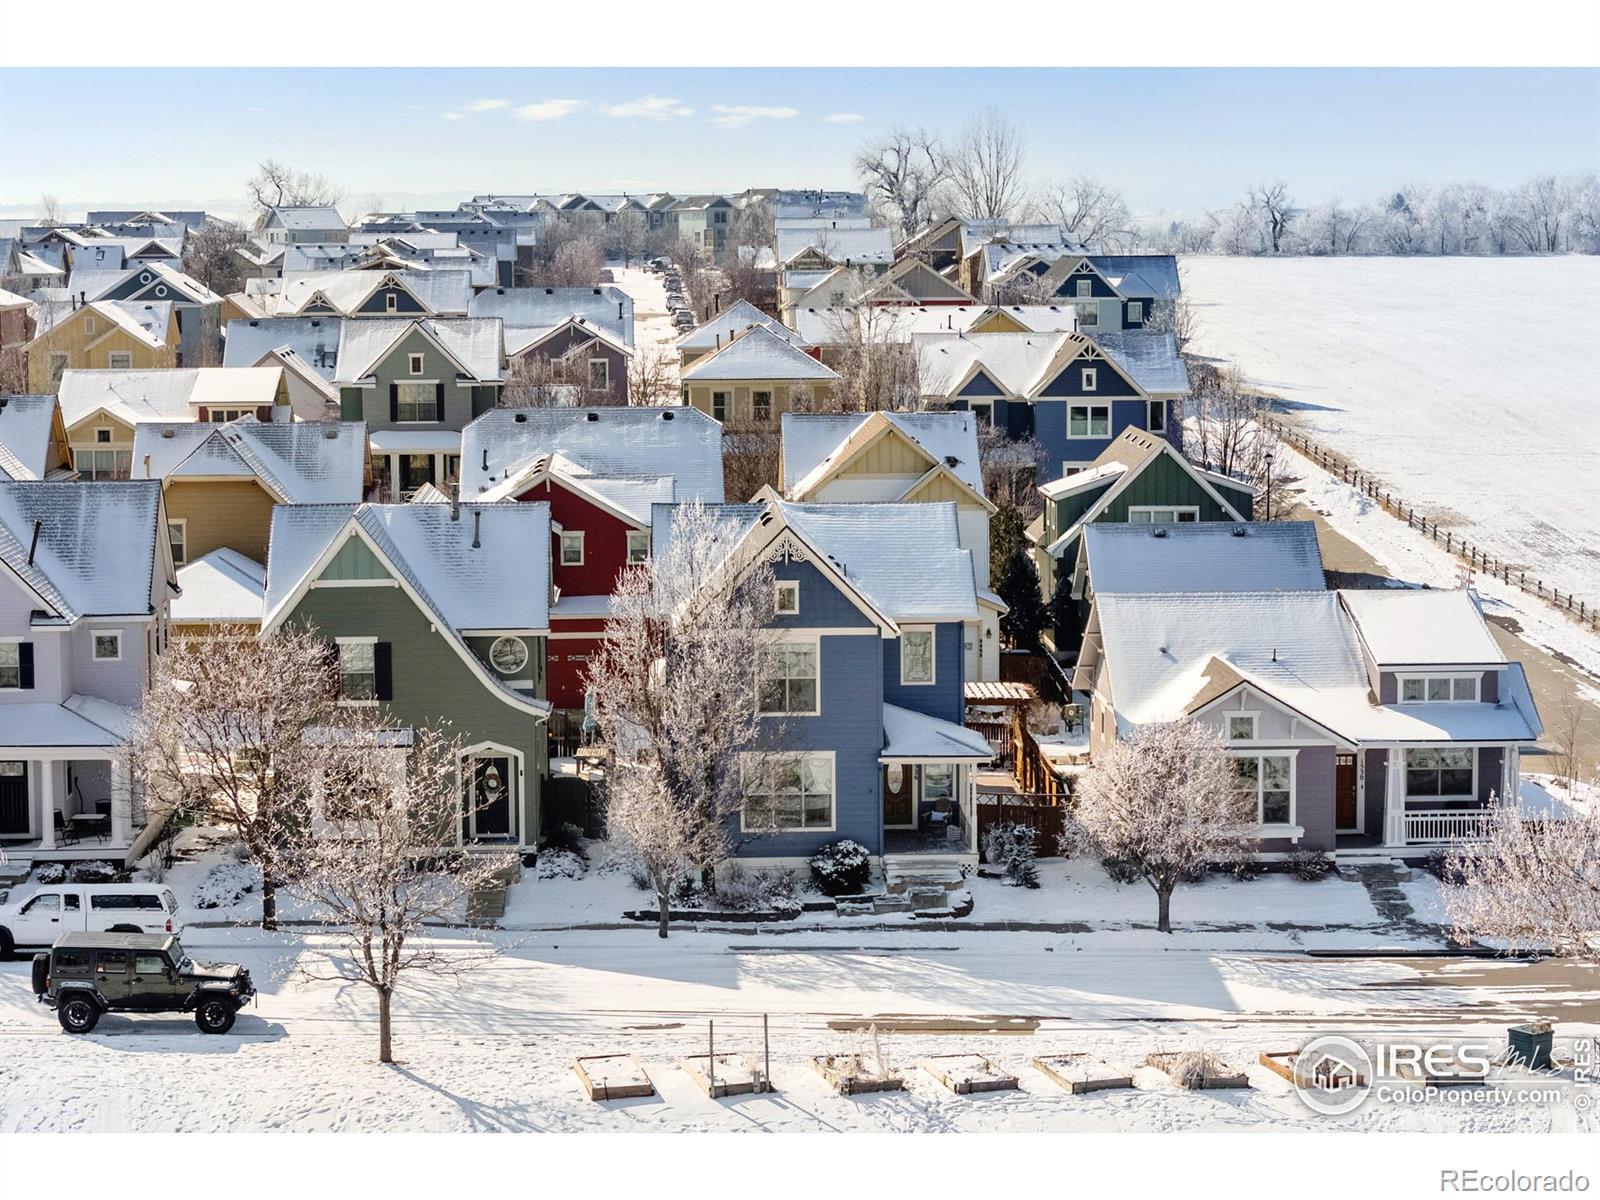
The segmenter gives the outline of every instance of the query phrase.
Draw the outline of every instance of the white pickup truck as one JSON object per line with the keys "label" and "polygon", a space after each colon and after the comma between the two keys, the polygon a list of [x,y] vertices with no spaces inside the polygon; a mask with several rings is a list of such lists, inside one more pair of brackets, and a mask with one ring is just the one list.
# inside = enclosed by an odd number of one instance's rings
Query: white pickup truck
{"label": "white pickup truck", "polygon": [[183,925],[173,891],[161,884],[86,884],[64,883],[41,886],[29,895],[0,905],[0,960],[9,958],[15,950],[27,947],[50,947],[65,932],[183,933]]}

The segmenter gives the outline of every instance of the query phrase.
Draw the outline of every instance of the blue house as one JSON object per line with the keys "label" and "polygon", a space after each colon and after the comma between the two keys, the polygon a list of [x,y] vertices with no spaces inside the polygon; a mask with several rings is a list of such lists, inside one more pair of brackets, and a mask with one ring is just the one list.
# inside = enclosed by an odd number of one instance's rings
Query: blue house
{"label": "blue house", "polygon": [[[960,547],[955,503],[799,504],[771,498],[758,504],[718,506],[737,529],[729,557],[742,562],[770,562],[776,579],[775,621],[782,643],[762,669],[762,710],[782,722],[782,770],[760,772],[766,794],[747,795],[735,840],[739,859],[775,866],[798,866],[822,846],[848,837],[878,856],[922,855],[943,862],[976,862],[973,770],[993,753],[983,737],[961,726],[964,702],[962,626],[979,614],[969,552]],[[653,513],[656,554],[670,554],[674,506],[658,505]]]}

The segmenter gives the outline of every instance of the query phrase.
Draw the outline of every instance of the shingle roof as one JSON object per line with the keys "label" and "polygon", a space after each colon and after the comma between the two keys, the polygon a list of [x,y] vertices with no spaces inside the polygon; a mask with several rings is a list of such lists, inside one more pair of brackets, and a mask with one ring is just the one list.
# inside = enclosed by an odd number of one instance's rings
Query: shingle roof
{"label": "shingle roof", "polygon": [[1314,523],[1307,521],[1275,522],[1202,522],[1159,525],[1098,522],[1085,528],[1083,547],[1095,596],[1111,593],[1325,591],[1326,584]]}
{"label": "shingle roof", "polygon": [[763,326],[754,326],[720,349],[697,360],[682,373],[683,381],[738,380],[832,380],[838,377],[830,368]]}
{"label": "shingle roof", "polygon": [[[1181,284],[1175,256],[1153,254],[1149,255],[1088,255],[1086,259],[1126,296],[1167,299],[1174,299],[1181,294]],[[1131,291],[1123,288],[1120,281],[1126,276],[1137,276],[1138,282]]]}
{"label": "shingle roof", "polygon": [[918,356],[920,387],[925,396],[948,396],[954,394],[976,363],[999,385],[1012,395],[1028,395],[1043,382],[1042,375],[1072,335],[1064,332],[1048,333],[986,333],[957,336],[946,334],[919,334],[912,338]]}
{"label": "shingle roof", "polygon": [[764,327],[790,343],[805,345],[804,339],[800,335],[745,300],[740,299],[704,323],[682,335],[675,343],[679,349],[696,349],[713,350],[727,343],[752,325]]}
{"label": "shingle roof", "polygon": [[1115,332],[1091,331],[1088,335],[1097,347],[1145,392],[1154,395],[1188,394],[1189,389],[1188,375],[1174,337],[1171,333],[1133,331]]}
{"label": "shingle roof", "polygon": [[336,209],[330,206],[280,206],[271,211],[284,229],[297,230],[324,230],[345,228],[345,222]]}
{"label": "shingle roof", "polygon": [[425,318],[415,319],[370,318],[345,321],[341,328],[335,381],[341,383],[354,383],[368,376],[394,347],[416,327],[438,342],[474,380],[494,382],[502,380],[502,328],[499,319],[461,318]]}
{"label": "shingle roof", "polygon": [[223,365],[230,368],[255,366],[273,351],[286,348],[295,354],[326,380],[331,382],[335,374],[342,317],[325,317],[238,318],[229,322],[226,330]]}
{"label": "shingle roof", "polygon": [[894,261],[892,232],[886,228],[848,229],[810,229],[780,228],[775,231],[775,253],[780,262],[787,263],[809,248],[818,250],[831,262],[839,264],[888,264]]}
{"label": "shingle roof", "polygon": [[35,481],[45,479],[48,469],[57,399],[50,395],[13,395],[0,397],[0,480]]}
{"label": "shingle roof", "polygon": [[274,405],[282,378],[281,367],[261,368],[178,368],[147,370],[67,370],[63,374],[59,396],[64,420],[68,428],[102,407],[130,424],[167,420],[194,420],[201,406],[234,409],[251,409]]}
{"label": "shingle roof", "polygon": [[505,324],[507,346],[527,346],[576,316],[631,349],[634,344],[634,301],[625,291],[613,285],[592,288],[573,287],[555,288],[498,288],[485,290],[473,296],[467,310],[472,317],[498,318]]}
{"label": "shingle roof", "polygon": [[[153,481],[124,481],[87,484],[76,482],[0,482],[0,559],[48,604],[52,617],[69,623],[85,616],[149,614],[157,559],[157,515],[160,510],[160,485]],[[39,540],[33,547],[36,522]]]}
{"label": "shingle roof", "polygon": [[259,623],[262,615],[266,573],[265,566],[232,549],[223,546],[178,569],[177,581],[182,594],[170,603],[170,618],[176,623]]}
{"label": "shingle roof", "polygon": [[944,464],[966,485],[982,496],[983,484],[978,452],[976,418],[968,412],[933,412],[911,413],[884,412],[876,414],[812,414],[784,413],[781,418],[781,490],[787,495],[808,491],[810,478],[834,466],[852,448],[845,443],[873,419],[884,420],[927,453],[934,464]]}
{"label": "shingle roof", "polygon": [[1362,637],[1378,666],[1403,666],[1429,664],[1499,664],[1507,660],[1490,632],[1474,597],[1466,591],[1387,588],[1349,591],[1341,593]]}
{"label": "shingle roof", "polygon": [[364,422],[259,422],[249,419],[219,425],[208,423],[150,423],[137,426],[132,454],[135,474],[160,479],[190,476],[256,475],[283,504],[358,503],[364,491],[366,428]]}

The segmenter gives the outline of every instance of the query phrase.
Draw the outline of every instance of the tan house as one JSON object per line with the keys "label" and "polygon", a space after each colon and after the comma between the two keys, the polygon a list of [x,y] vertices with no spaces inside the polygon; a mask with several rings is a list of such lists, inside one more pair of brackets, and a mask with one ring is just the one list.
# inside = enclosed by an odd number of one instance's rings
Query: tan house
{"label": "tan house", "polygon": [[166,507],[167,530],[175,565],[183,566],[224,547],[261,563],[266,560],[274,504],[360,504],[371,484],[371,464],[363,422],[260,422],[248,418],[218,425],[197,422],[145,423],[137,427],[133,445],[134,477],[161,479]]}
{"label": "tan house", "polygon": [[72,309],[36,337],[27,347],[29,391],[38,394],[58,392],[64,373],[70,370],[145,370],[176,367],[178,360],[180,333],[172,302],[95,301]]}
{"label": "tan house", "polygon": [[57,399],[49,395],[0,395],[0,481],[42,481],[70,480],[73,476],[69,446]]}
{"label": "tan house", "polygon": [[775,424],[783,412],[808,410],[838,379],[837,374],[818,359],[767,328],[759,325],[750,327],[712,353],[699,358],[682,373],[683,401],[725,424],[756,425]]}

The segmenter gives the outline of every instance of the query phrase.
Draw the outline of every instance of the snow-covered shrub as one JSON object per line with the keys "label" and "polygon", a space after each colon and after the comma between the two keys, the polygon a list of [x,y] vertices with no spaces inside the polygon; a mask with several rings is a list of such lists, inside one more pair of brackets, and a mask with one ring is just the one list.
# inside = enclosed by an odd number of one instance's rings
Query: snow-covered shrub
{"label": "snow-covered shrub", "polygon": [[1334,863],[1331,857],[1324,852],[1306,849],[1291,852],[1285,859],[1287,870],[1297,879],[1304,882],[1315,882],[1324,878],[1334,869]]}
{"label": "snow-covered shrub", "polygon": [[1102,868],[1113,882],[1121,884],[1130,884],[1138,881],[1141,877],[1137,866],[1128,860],[1111,857],[1105,857],[1100,860]]}
{"label": "snow-covered shrub", "polygon": [[1204,1051],[1190,1050],[1177,1054],[1170,1062],[1168,1073],[1171,1079],[1181,1087],[1192,1089],[1198,1089],[1202,1087],[1207,1076],[1212,1073],[1212,1057]]}
{"label": "snow-covered shrub", "polygon": [[112,862],[99,860],[85,860],[72,863],[67,872],[68,881],[76,883],[108,883],[117,882],[121,876],[121,868]]}
{"label": "snow-covered shrub", "polygon": [[584,853],[592,873],[599,875],[610,875],[629,871],[638,861],[638,856],[631,846],[618,839],[587,841],[584,846]]}
{"label": "snow-covered shrub", "polygon": [[1045,736],[1055,734],[1060,730],[1062,721],[1062,706],[1042,701],[1034,701],[1025,709],[1025,722],[1029,732],[1037,736]]}
{"label": "snow-covered shrub", "polygon": [[538,856],[534,874],[539,879],[580,878],[586,873],[586,865],[584,859],[574,852],[566,849],[545,849]]}
{"label": "snow-covered shrub", "polygon": [[67,881],[67,869],[64,864],[57,862],[48,862],[38,865],[34,870],[34,877],[40,884],[57,884]]}
{"label": "snow-covered shrub", "polygon": [[871,856],[866,848],[853,840],[845,839],[824,846],[810,858],[809,865],[812,877],[821,891],[830,896],[860,893],[869,884],[871,868]]}
{"label": "snow-covered shrub", "polygon": [[245,863],[250,861],[252,856],[248,846],[243,840],[235,839],[228,842],[221,847],[221,853],[228,858],[237,863]]}
{"label": "snow-covered shrub", "polygon": [[716,882],[716,902],[721,909],[742,912],[765,912],[798,913],[802,906],[796,881],[788,871],[764,871],[748,872],[735,863]]}
{"label": "snow-covered shrub", "polygon": [[1037,868],[1035,864],[1037,831],[1025,824],[998,823],[986,830],[983,839],[984,854],[990,865],[1003,871],[1006,885],[1033,889],[1039,887]]}
{"label": "snow-covered shrub", "polygon": [[1428,854],[1418,866],[1447,885],[1460,886],[1465,882],[1465,874],[1453,860],[1450,852],[1444,849],[1436,849]]}
{"label": "snow-covered shrub", "polygon": [[572,822],[561,822],[546,836],[545,843],[546,848],[572,853],[580,858],[587,858],[583,830]]}
{"label": "snow-covered shrub", "polygon": [[204,909],[226,908],[238,903],[247,894],[255,890],[258,880],[254,869],[240,862],[223,862],[212,866],[196,888],[194,894],[194,903],[197,908]]}
{"label": "snow-covered shrub", "polygon": [[1242,857],[1230,862],[1220,864],[1220,869],[1224,871],[1234,880],[1238,882],[1248,882],[1259,878],[1266,872],[1262,863],[1251,857]]}

